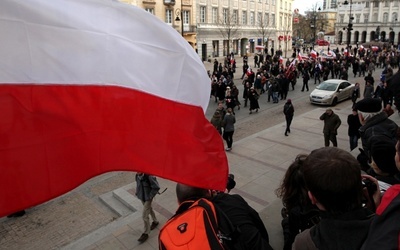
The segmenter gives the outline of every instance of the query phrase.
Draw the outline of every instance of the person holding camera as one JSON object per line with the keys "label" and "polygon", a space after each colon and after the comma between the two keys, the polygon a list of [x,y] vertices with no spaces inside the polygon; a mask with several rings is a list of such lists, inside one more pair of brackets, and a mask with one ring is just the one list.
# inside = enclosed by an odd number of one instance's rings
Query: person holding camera
{"label": "person holding camera", "polygon": [[[367,237],[369,228],[373,217],[373,212],[367,208],[363,206],[363,190],[362,179],[367,179],[373,182],[378,186],[377,180],[369,176],[361,176],[359,163],[349,152],[333,147],[324,147],[311,152],[304,161],[302,168],[305,183],[311,203],[318,207],[321,212],[321,221],[316,225],[308,229],[297,235],[293,244],[292,249],[360,249]],[[380,193],[378,189],[373,195],[375,203],[380,197]]]}

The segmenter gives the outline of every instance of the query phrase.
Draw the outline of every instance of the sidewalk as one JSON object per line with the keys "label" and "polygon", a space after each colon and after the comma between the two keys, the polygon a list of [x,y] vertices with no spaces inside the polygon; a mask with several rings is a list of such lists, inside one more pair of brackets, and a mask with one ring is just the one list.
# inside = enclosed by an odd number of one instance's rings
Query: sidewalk
{"label": "sidewalk", "polygon": [[[282,202],[275,196],[275,190],[280,183],[288,167],[298,154],[307,153],[322,146],[324,142],[322,132],[323,122],[318,118],[326,109],[321,107],[294,118],[289,136],[284,136],[285,123],[280,124],[233,143],[233,150],[227,153],[231,173],[235,174],[236,186],[231,192],[242,195],[252,207],[259,212],[270,235],[270,242],[274,249],[282,249],[283,241],[280,210]],[[162,188],[169,187],[164,194],[157,196],[154,203],[157,216],[161,225],[150,234],[149,240],[140,245],[137,240],[141,236],[143,225],[140,208],[135,212],[117,220],[66,246],[62,249],[158,249],[157,236],[161,227],[175,211],[177,204],[175,194],[175,183],[160,178],[160,184]],[[341,149],[349,150],[349,145],[347,133],[347,115],[351,113],[351,103],[343,109],[334,108],[334,112],[341,118],[342,122],[338,132],[338,144]],[[398,124],[400,121],[399,116],[395,113],[391,118]],[[128,199],[136,199],[132,194]],[[127,190],[134,189],[132,184]]]}

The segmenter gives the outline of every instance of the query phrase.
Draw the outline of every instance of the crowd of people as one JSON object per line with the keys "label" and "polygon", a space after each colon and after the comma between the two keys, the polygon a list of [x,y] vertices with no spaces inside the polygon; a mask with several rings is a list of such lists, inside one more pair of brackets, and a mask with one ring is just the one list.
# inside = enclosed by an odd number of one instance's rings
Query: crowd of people
{"label": "crowd of people", "polygon": [[[388,81],[394,74],[393,70],[399,67],[400,53],[389,49],[378,52],[362,48],[358,49],[352,54],[337,53],[335,60],[322,60],[318,57],[314,60],[302,61],[296,60],[294,69],[289,70],[291,62],[284,64],[277,58],[267,56],[255,73],[244,61],[242,78],[244,87],[243,100],[246,108],[250,99],[250,111],[259,109],[251,105],[251,101],[257,101],[260,95],[265,94],[275,103],[286,99],[290,84],[298,78],[303,77],[303,90],[309,90],[308,81],[313,78],[315,84],[330,77],[347,80],[351,71],[354,77],[364,77],[364,82],[356,82],[351,98],[353,105],[352,112],[347,118],[350,151],[357,150],[361,151],[357,157],[342,149],[338,149],[336,135],[341,122],[340,118],[329,107],[320,118],[324,123],[325,147],[313,151],[308,155],[298,155],[287,171],[281,185],[277,190],[277,194],[282,200],[284,207],[282,211],[282,225],[284,233],[284,249],[400,249],[398,238],[400,234],[400,215],[392,212],[400,209],[400,130],[397,124],[388,118],[392,113],[396,93],[389,88]],[[286,120],[285,136],[289,133],[294,111],[291,99],[287,99],[283,110]],[[378,80],[373,78],[373,73],[378,67],[383,71]],[[214,72],[211,77],[218,82],[221,76],[225,78],[223,73]],[[224,98],[216,97],[220,109],[224,107]],[[227,87],[232,88],[233,78],[227,76]],[[361,138],[361,146],[359,149],[358,142]],[[260,63],[258,57],[255,66]],[[328,147],[331,141],[334,147]],[[215,91],[223,85],[212,89]],[[237,107],[241,101],[236,100]],[[252,99],[252,94],[258,97]],[[363,86],[364,92],[360,92]]]}

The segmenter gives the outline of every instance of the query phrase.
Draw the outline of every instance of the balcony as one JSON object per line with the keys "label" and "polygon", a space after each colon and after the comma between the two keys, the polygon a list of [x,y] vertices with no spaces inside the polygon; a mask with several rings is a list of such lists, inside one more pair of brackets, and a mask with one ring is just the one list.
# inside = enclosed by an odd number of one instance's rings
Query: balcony
{"label": "balcony", "polygon": [[170,6],[174,6],[175,4],[175,0],[164,0],[164,5]]}

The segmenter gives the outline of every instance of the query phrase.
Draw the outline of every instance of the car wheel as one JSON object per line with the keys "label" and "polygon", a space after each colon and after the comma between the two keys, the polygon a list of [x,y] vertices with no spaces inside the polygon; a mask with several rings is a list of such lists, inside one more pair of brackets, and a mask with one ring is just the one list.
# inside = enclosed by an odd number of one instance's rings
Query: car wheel
{"label": "car wheel", "polygon": [[335,105],[339,102],[338,101],[337,97],[335,97],[332,102],[332,106],[337,106]]}

